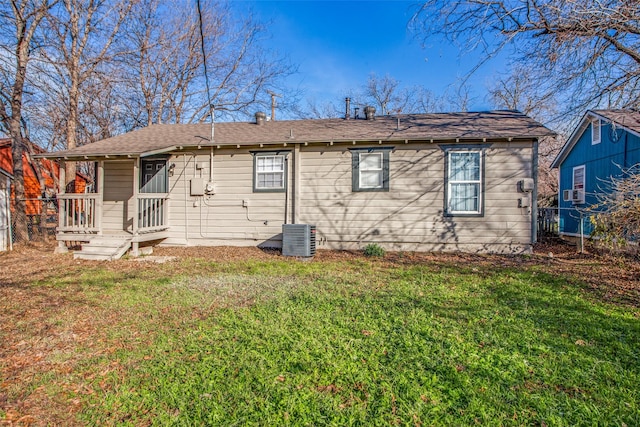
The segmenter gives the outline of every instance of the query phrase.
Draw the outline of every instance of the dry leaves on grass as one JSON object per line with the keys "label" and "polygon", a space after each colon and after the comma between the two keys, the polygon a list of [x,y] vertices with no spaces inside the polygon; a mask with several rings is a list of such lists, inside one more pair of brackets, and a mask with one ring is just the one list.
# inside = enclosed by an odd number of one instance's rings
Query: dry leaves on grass
{"label": "dry leaves on grass", "polygon": [[[118,313],[104,312],[83,299],[82,291],[74,291],[73,286],[61,287],[38,286],[38,282],[51,278],[73,278],[93,268],[105,269],[118,274],[142,275],[150,277],[185,274],[207,276],[211,265],[244,260],[280,260],[278,251],[264,251],[254,247],[221,247],[155,248],[154,255],[174,256],[179,259],[204,260],[204,263],[175,261],[161,266],[151,263],[139,263],[124,259],[109,263],[74,260],[72,254],[54,255],[52,244],[17,245],[15,251],[0,253],[0,386],[0,424],[15,425],[77,425],[76,414],[81,408],[74,396],[86,392],[82,378],[73,378],[74,366],[96,355],[115,352],[119,344],[102,335],[103,325],[116,320]],[[533,268],[542,273],[571,277],[574,283],[586,283],[582,288],[594,297],[629,306],[640,307],[640,264],[628,258],[576,253],[575,247],[554,244],[538,246],[533,256],[497,256],[455,253],[445,254],[440,253],[390,252],[382,259],[368,260],[356,251],[319,251],[312,262],[322,263],[351,262],[377,262],[381,267],[397,265],[428,265],[434,268],[460,266],[482,274],[496,267]],[[68,396],[51,397],[45,387],[30,387],[31,378],[50,372],[60,389],[69,391]],[[121,375],[122,366],[106,366],[107,371]],[[336,391],[327,387],[326,392]]]}

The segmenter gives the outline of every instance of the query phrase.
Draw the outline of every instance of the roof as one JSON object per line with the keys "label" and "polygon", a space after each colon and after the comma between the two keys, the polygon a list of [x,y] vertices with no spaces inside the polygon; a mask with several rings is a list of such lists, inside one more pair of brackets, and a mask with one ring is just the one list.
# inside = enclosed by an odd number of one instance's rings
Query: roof
{"label": "roof", "polygon": [[[44,153],[46,150],[28,140],[28,139],[23,138],[23,143],[28,144],[33,152],[38,154],[40,153]],[[11,138],[0,138],[0,148],[2,148],[11,147],[12,143],[12,142]]]}
{"label": "roof", "polygon": [[640,111],[636,110],[610,109],[605,110],[588,110],[583,116],[579,124],[574,130],[569,138],[551,165],[552,168],[557,168],[566,158],[578,141],[585,130],[593,119],[600,119],[620,127],[640,137]]}
{"label": "roof", "polygon": [[541,124],[517,111],[478,112],[426,114],[414,114],[376,117],[375,120],[355,119],[329,119],[272,121],[259,125],[254,122],[229,122],[215,123],[214,142],[210,142],[211,124],[170,124],[154,125],[70,150],[51,153],[42,156],[48,157],[71,158],[117,156],[145,156],[174,150],[180,147],[209,146],[241,146],[328,142],[381,142],[428,140],[444,141],[522,138],[537,138],[556,134]]}
{"label": "roof", "polygon": [[594,115],[598,115],[610,122],[615,123],[621,127],[640,135],[640,111],[636,110],[627,110],[615,109],[613,110],[593,110]]}
{"label": "roof", "polygon": [[[13,158],[11,149],[12,142],[10,138],[0,138],[0,171],[2,171],[13,179]],[[59,165],[56,163],[50,164],[48,160],[42,160],[41,163],[43,170],[46,175],[50,175],[52,170],[56,177],[58,176],[58,169]],[[23,139],[24,142],[30,146],[30,150],[34,153],[34,157],[41,158],[46,157],[44,149],[28,140]],[[32,165],[26,152],[23,152],[23,164],[31,166],[28,168],[23,167],[23,174],[26,176],[36,176]],[[76,179],[79,178],[87,182],[91,182],[93,180],[88,176],[76,170]]]}

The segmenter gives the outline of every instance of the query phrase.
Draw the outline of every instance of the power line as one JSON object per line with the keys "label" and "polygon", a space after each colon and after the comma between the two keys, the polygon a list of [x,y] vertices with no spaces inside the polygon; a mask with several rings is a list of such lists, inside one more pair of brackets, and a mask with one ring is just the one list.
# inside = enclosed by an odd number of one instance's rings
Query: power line
{"label": "power line", "polygon": [[196,0],[197,6],[198,17],[201,46],[201,51],[203,59],[203,63],[205,79],[206,87],[207,98],[209,106],[211,121],[211,141],[213,144],[214,138],[214,115],[215,109],[212,103],[210,89],[209,79],[207,69],[207,59],[204,40],[203,21],[202,15],[201,4],[200,0]]}

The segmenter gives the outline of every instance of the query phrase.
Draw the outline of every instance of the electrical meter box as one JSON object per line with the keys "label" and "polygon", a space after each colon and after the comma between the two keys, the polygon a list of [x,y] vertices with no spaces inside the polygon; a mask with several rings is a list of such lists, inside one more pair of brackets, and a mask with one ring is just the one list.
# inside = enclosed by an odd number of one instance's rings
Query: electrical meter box
{"label": "electrical meter box", "polygon": [[193,196],[203,196],[205,193],[205,181],[202,179],[195,178],[190,180],[190,195]]}

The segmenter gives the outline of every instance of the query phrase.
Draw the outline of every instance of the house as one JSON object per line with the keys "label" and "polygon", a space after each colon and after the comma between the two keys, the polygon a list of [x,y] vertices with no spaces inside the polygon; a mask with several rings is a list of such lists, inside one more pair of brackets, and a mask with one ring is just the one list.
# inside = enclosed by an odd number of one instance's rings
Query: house
{"label": "house", "polygon": [[537,139],[554,133],[519,112],[507,111],[406,115],[375,117],[373,106],[365,109],[366,117],[313,120],[267,121],[265,113],[256,113],[256,121],[207,124],[154,125],[71,150],[49,153],[43,157],[68,161],[97,161],[97,194],[58,194],[62,212],[57,237],[60,242],[71,240],[89,242],[77,256],[112,259],[121,256],[130,246],[136,255],[141,244],[188,245],[256,245],[264,247],[282,247],[282,224],[315,224],[316,243],[320,248],[355,249],[374,242],[390,250],[506,252],[529,251],[536,238]]}
{"label": "house", "polygon": [[[23,153],[23,171],[25,195],[25,209],[27,217],[27,228],[30,235],[37,229],[44,231],[42,227],[41,216],[46,213],[47,220],[44,224],[52,234],[57,214],[54,197],[57,191],[60,165],[52,160],[41,159],[39,167],[34,161],[30,153],[41,154],[45,151],[31,142],[25,141],[28,146],[28,152]],[[15,189],[9,184],[13,181],[13,158],[11,148],[11,138],[0,138],[0,171],[11,178],[5,189],[7,198],[6,202],[8,211],[4,217],[0,212],[0,233],[6,233],[10,245],[10,227],[9,220],[13,217],[15,223],[15,216],[11,214],[14,210]],[[79,172],[69,188],[77,192],[84,192],[91,179]],[[42,189],[38,174],[40,174],[45,185]],[[51,202],[43,204],[43,197]],[[4,226],[1,224],[3,219],[8,223]],[[0,183],[0,192],[2,192],[2,183]],[[2,242],[0,237],[0,250],[2,247]]]}
{"label": "house", "polygon": [[[41,188],[36,167],[28,152],[23,155],[23,170],[26,205],[26,212],[28,216],[40,215],[41,211],[41,198],[43,193],[52,195],[57,192],[59,172],[60,167],[58,163],[45,159],[40,160],[41,164],[40,172],[46,188]],[[0,138],[0,170],[4,170],[8,174],[13,174],[13,160],[11,149],[11,138]],[[80,193],[84,192],[86,187],[91,179],[81,173],[77,173],[73,188]],[[45,152],[43,149],[32,143],[28,142],[29,146],[29,150],[35,154],[41,154]],[[12,190],[12,198],[15,197]]]}
{"label": "house", "polygon": [[561,235],[574,237],[591,234],[588,208],[596,203],[598,194],[608,191],[607,184],[611,177],[621,177],[624,170],[640,163],[640,112],[632,110],[594,110],[586,112],[552,164],[552,168],[559,168],[559,231]]}

